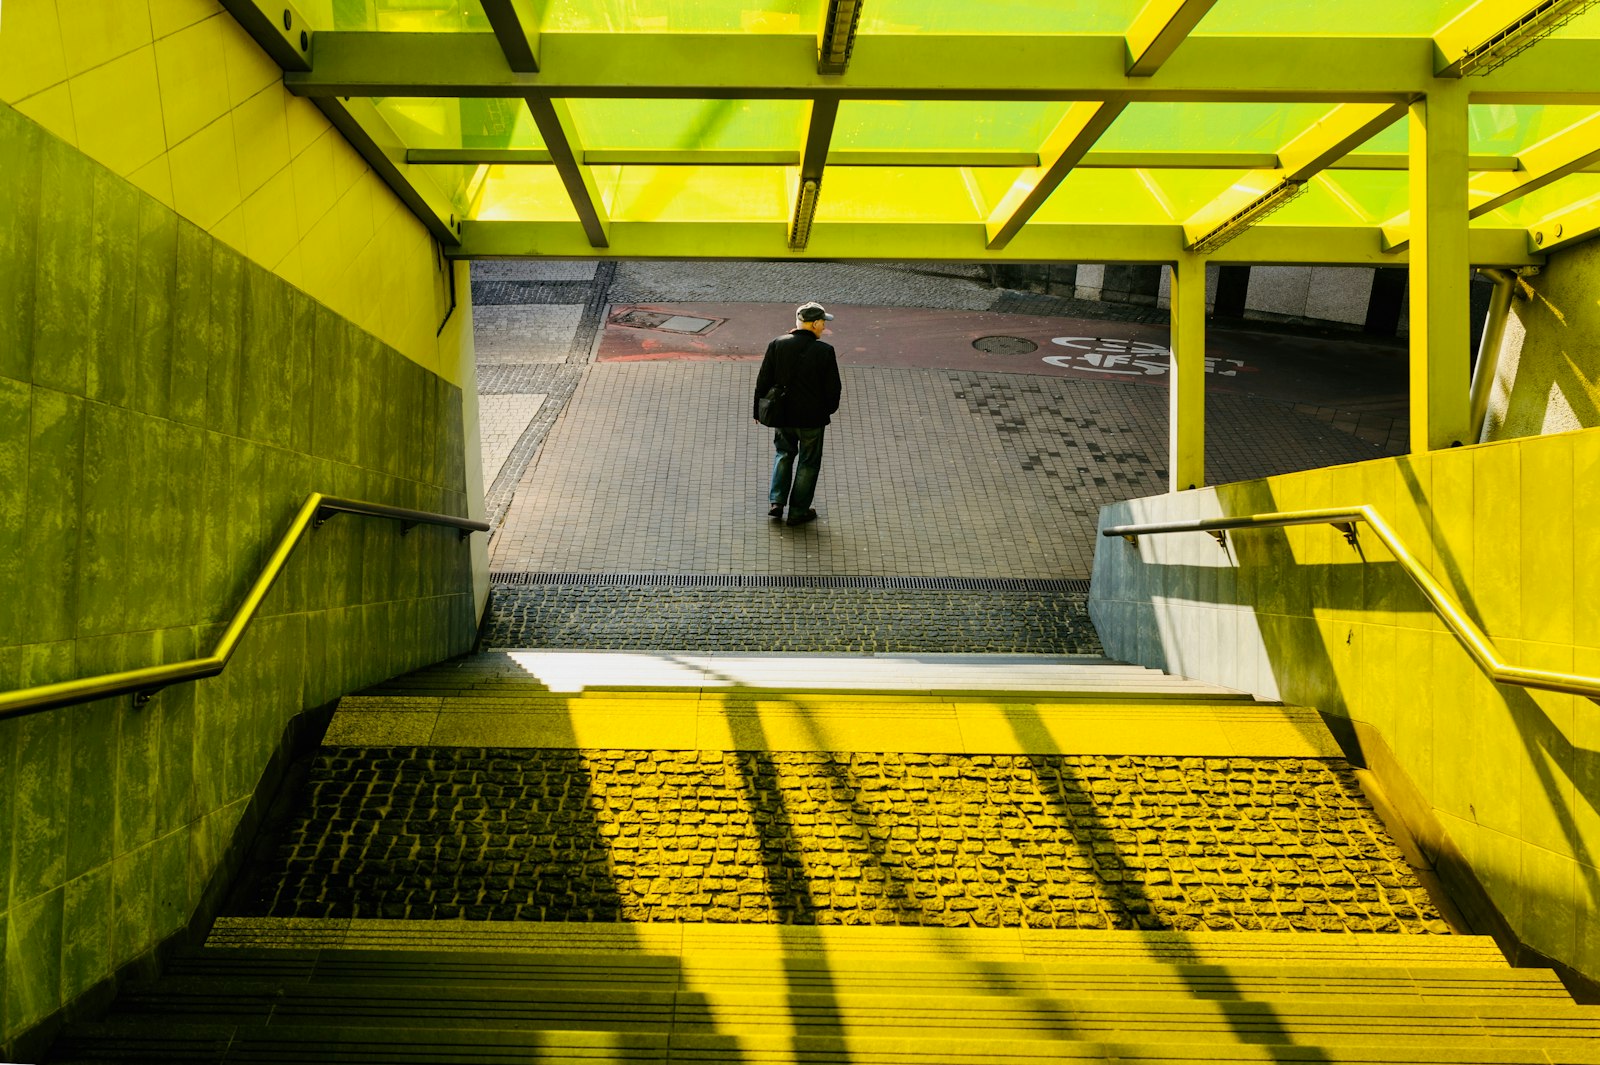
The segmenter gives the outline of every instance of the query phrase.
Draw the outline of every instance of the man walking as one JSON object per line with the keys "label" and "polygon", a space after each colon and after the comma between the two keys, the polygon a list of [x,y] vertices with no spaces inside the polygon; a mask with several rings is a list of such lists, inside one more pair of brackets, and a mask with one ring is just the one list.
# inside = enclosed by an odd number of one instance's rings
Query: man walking
{"label": "man walking", "polygon": [[777,385],[781,397],[776,400],[778,413],[767,417],[766,424],[774,426],[775,457],[769,491],[770,517],[781,520],[788,507],[787,525],[799,526],[817,519],[812,504],[821,463],[824,431],[840,404],[841,384],[834,348],[820,338],[832,317],[820,303],[809,302],[797,308],[795,330],[768,343],[754,390],[758,422],[761,400]]}

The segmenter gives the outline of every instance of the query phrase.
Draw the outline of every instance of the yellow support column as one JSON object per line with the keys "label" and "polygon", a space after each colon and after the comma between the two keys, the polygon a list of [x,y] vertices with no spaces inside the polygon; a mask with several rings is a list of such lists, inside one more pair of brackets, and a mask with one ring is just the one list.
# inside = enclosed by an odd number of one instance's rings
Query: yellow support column
{"label": "yellow support column", "polygon": [[1170,345],[1171,357],[1169,393],[1169,491],[1179,491],[1204,486],[1205,398],[1205,322],[1206,306],[1205,259],[1187,254],[1179,258],[1172,268]]}
{"label": "yellow support column", "polygon": [[1411,449],[1414,454],[1448,447],[1467,441],[1469,417],[1470,351],[1467,90],[1462,82],[1436,82],[1429,95],[1411,104],[1409,119],[1410,149],[1410,379]]}

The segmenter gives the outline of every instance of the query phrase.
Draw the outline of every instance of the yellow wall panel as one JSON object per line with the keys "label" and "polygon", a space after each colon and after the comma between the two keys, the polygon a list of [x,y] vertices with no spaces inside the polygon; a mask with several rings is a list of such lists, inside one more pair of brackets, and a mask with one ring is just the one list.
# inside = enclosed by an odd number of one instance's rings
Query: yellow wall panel
{"label": "yellow wall panel", "polygon": [[290,160],[288,129],[282,92],[268,88],[251,97],[232,112],[238,153],[239,178],[242,193],[247,196],[256,191],[271,177],[285,170]]}
{"label": "yellow wall panel", "polygon": [[281,85],[282,72],[232,18],[225,14],[213,20],[219,23],[222,43],[222,61],[226,72],[231,106],[236,107],[263,89],[273,85]]}
{"label": "yellow wall panel", "polygon": [[276,267],[299,242],[299,233],[296,223],[295,190],[290,173],[285,170],[278,173],[244,201],[243,208],[247,242],[247,254],[256,262],[270,269]]}
{"label": "yellow wall panel", "polygon": [[208,231],[242,202],[238,172],[236,140],[231,116],[225,115],[174,147],[170,153],[175,205],[179,212]]}
{"label": "yellow wall panel", "polygon": [[150,44],[154,40],[147,4],[142,2],[109,2],[105,0],[57,0],[64,52],[68,77],[74,76]]}
{"label": "yellow wall panel", "polygon": [[154,197],[169,208],[174,207],[174,197],[168,156],[163,154],[129,175],[129,180],[136,186]]}
{"label": "yellow wall panel", "polygon": [[156,41],[154,50],[168,144],[176,144],[231,110],[227,77],[222,65],[216,62],[222,47],[222,19],[213,18],[199,22]]}
{"label": "yellow wall panel", "polygon": [[16,104],[17,110],[28,117],[59,138],[73,145],[77,145],[77,133],[69,86],[64,82],[26,98]]}
{"label": "yellow wall panel", "polygon": [[21,100],[67,79],[67,71],[59,22],[54,0],[6,0],[0,25],[0,98],[9,101]]}
{"label": "yellow wall panel", "polygon": [[161,100],[154,49],[147,45],[70,79],[70,88],[77,131],[77,145],[82,151],[120,175],[126,176],[166,151],[168,145],[163,128]]}
{"label": "yellow wall panel", "polygon": [[307,231],[327,214],[335,201],[332,141],[339,135],[330,130],[296,156],[291,163],[300,227],[303,232]]}
{"label": "yellow wall panel", "polygon": [[149,13],[154,36],[158,39],[170,35],[221,12],[221,6],[214,0],[149,0]]}

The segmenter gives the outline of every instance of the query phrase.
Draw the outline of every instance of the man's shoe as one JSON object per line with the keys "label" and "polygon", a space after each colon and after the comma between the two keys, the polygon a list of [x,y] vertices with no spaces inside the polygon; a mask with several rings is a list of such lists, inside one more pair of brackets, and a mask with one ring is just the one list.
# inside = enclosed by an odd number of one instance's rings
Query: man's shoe
{"label": "man's shoe", "polygon": [[784,515],[784,505],[780,504],[773,504],[769,510],[769,517],[775,519],[782,519]]}
{"label": "man's shoe", "polygon": [[803,512],[797,513],[792,512],[786,522],[787,526],[799,526],[816,520],[818,516],[814,509],[809,509]]}

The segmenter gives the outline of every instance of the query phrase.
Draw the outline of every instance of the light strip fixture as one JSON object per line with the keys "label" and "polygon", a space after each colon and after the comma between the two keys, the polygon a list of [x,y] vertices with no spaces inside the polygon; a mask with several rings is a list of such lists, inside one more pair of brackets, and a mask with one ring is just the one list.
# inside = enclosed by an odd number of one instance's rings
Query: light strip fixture
{"label": "light strip fixture", "polygon": [[1461,76],[1486,75],[1585,12],[1600,0],[1547,0],[1479,45],[1469,50],[1456,64]]}
{"label": "light strip fixture", "polygon": [[1188,248],[1196,254],[1209,254],[1215,251],[1259,222],[1264,218],[1280,209],[1304,192],[1307,182],[1287,180],[1262,195],[1207,233]]}
{"label": "light strip fixture", "polygon": [[830,0],[820,46],[818,74],[844,74],[852,51],[861,12],[861,0]]}

